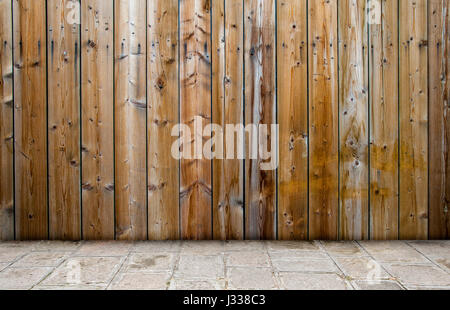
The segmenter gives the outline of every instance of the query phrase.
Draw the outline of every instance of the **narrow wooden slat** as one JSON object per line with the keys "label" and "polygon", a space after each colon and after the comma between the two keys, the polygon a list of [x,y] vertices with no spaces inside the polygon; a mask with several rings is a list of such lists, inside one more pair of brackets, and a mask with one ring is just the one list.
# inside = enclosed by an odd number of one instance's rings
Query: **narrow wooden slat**
{"label": "narrow wooden slat", "polygon": [[[245,40],[244,44],[245,56],[245,119],[246,125],[252,124],[256,125],[267,124],[269,137],[260,137],[257,143],[260,147],[262,142],[266,142],[270,147],[271,141],[271,135],[277,133],[271,133],[271,124],[276,124],[276,47],[275,38],[276,34],[275,19],[275,0],[244,0],[245,30]],[[276,239],[276,170],[262,170],[261,165],[263,161],[259,153],[257,159],[246,158],[245,167],[246,171],[245,192],[246,238],[251,240],[260,239]],[[276,156],[276,146],[272,146],[272,155]],[[253,143],[247,140],[247,146]]]}
{"label": "narrow wooden slat", "polygon": [[430,115],[429,142],[430,175],[429,186],[430,194],[429,235],[430,239],[450,239],[450,214],[449,210],[450,196],[450,156],[449,152],[450,144],[450,120],[448,114],[448,110],[450,95],[450,63],[449,59],[450,55],[450,19],[449,14],[450,4],[448,0],[431,0],[428,5],[429,41],[429,111]]}
{"label": "narrow wooden slat", "polygon": [[67,18],[72,11],[80,9],[80,4],[71,6],[69,0],[49,0],[47,4],[47,17],[48,40],[47,44],[48,56],[48,117],[49,161],[49,230],[51,239],[76,240],[81,239],[81,213],[80,190],[80,28],[78,23],[69,24]]}
{"label": "narrow wooden slat", "polygon": [[147,58],[148,68],[148,176],[149,183],[148,190],[148,235],[151,240],[180,239],[179,220],[179,161],[171,157],[171,146],[173,139],[171,135],[172,127],[179,122],[178,68],[179,59],[178,30],[178,0],[168,0],[160,1],[148,0],[148,54]]}
{"label": "narrow wooden slat", "polygon": [[400,84],[399,88],[400,122],[400,239],[426,239],[428,235],[428,104],[428,86],[427,81],[428,77],[427,66],[428,57],[427,18],[427,0],[400,1],[400,44],[399,48],[400,58]]}
{"label": "narrow wooden slat", "polygon": [[114,19],[115,35],[115,167],[116,193],[115,205],[116,219],[116,238],[120,240],[147,240],[147,234],[146,159],[146,128],[147,117],[146,110],[147,106],[146,55],[146,0],[115,0],[115,15]]}
{"label": "narrow wooden slat", "polygon": [[278,78],[280,82],[278,88],[278,119],[280,126],[280,156],[279,181],[278,222],[279,240],[307,240],[308,218],[308,57],[307,34],[307,1],[281,0],[277,3],[278,41]]}
{"label": "narrow wooden slat", "polygon": [[[212,91],[213,101],[213,123],[218,124],[225,130],[227,125],[243,125],[244,121],[243,108],[243,1],[239,0],[212,1],[213,26],[212,33],[213,41],[212,54],[213,74],[213,87]],[[222,148],[224,159],[215,159],[213,163],[213,193],[214,239],[227,240],[239,240],[244,238],[244,197],[243,160],[237,157],[238,143],[241,142],[243,147],[244,141],[237,141],[237,132],[232,140],[235,145],[226,145],[226,134],[223,135]],[[227,152],[234,149],[233,159],[227,158]]]}
{"label": "narrow wooden slat", "polygon": [[[181,163],[180,205],[181,209],[181,233],[183,239],[212,239],[211,209],[212,201],[211,172],[212,168],[211,160],[205,158],[202,153],[203,138],[201,132],[204,126],[211,122],[211,37],[210,29],[211,17],[211,0],[180,0],[180,38],[181,42],[180,61],[180,95],[181,123],[190,126],[192,136],[181,147],[184,154],[192,153],[192,159],[182,158]],[[203,127],[195,130],[195,124],[201,122]]]}
{"label": "narrow wooden slat", "polygon": [[368,238],[369,232],[369,203],[368,199],[369,187],[369,158],[368,137],[369,133],[368,122],[368,57],[367,40],[368,36],[366,15],[366,0],[349,0],[347,1],[339,1],[339,80],[339,94],[340,116],[339,120],[340,134],[340,223],[340,239],[349,240],[363,240]]}
{"label": "narrow wooden slat", "polygon": [[113,42],[113,0],[82,0],[81,26],[82,54],[82,213],[83,239],[114,239],[114,136],[113,99],[114,95],[113,86],[114,67]]}
{"label": "narrow wooden slat", "polygon": [[375,21],[370,27],[370,47],[369,51],[370,79],[370,123],[371,127],[370,134],[370,179],[371,183],[370,192],[370,239],[379,240],[387,240],[398,239],[398,159],[398,21],[398,1],[380,1],[381,7],[374,8],[382,11],[380,24]]}
{"label": "narrow wooden slat", "polygon": [[337,17],[338,9],[336,0],[316,0],[309,2],[309,104],[310,130],[310,156],[309,177],[310,187],[309,198],[310,202],[309,211],[310,220],[309,239],[338,239],[338,182],[339,178],[338,157],[338,128],[339,124],[338,117],[338,66]]}
{"label": "narrow wooden slat", "polygon": [[44,239],[48,238],[47,159],[47,127],[46,62],[46,6],[44,0],[14,0],[13,4],[14,18],[13,32],[14,38],[14,62],[15,70],[14,79],[15,101],[15,155],[16,225],[17,239],[21,240],[28,239]]}
{"label": "narrow wooden slat", "polygon": [[12,1],[8,0],[0,0],[0,97],[0,191],[0,240],[6,241],[14,239],[14,201],[13,184],[14,180],[13,155],[13,75],[12,52],[12,9],[11,7]]}

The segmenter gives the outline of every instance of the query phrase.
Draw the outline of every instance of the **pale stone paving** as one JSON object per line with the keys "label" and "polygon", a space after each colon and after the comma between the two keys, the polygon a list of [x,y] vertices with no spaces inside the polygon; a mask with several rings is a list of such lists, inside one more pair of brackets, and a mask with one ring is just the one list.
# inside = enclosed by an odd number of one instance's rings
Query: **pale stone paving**
{"label": "pale stone paving", "polygon": [[0,242],[0,289],[41,290],[67,289],[110,290],[120,289],[159,290],[218,290],[229,289],[277,290],[318,289],[333,290],[374,289],[378,290],[433,289],[450,289],[450,241],[403,241],[325,242],[321,241],[309,242],[242,241],[226,242],[215,241],[195,242],[191,241],[151,242],[42,242]]}

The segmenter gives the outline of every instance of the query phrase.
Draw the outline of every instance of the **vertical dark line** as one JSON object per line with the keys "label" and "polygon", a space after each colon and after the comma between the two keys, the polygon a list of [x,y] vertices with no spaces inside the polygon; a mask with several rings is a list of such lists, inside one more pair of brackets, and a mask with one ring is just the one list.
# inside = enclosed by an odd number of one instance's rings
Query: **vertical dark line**
{"label": "vertical dark line", "polygon": [[[181,6],[179,2],[183,0],[178,0],[178,26],[177,24],[178,32],[178,81],[177,79],[178,87],[178,123],[181,123],[181,55],[180,51],[181,39],[180,41],[181,35]],[[180,239],[183,239],[182,230],[181,219],[182,221],[181,212],[181,155],[178,161],[178,197],[179,195],[178,204],[178,211],[179,209],[178,215],[179,219],[178,220],[178,231]],[[181,136],[181,128],[179,128],[179,139]],[[180,145],[179,146],[179,152],[181,152]]]}
{"label": "vertical dark line", "polygon": [[49,105],[49,97],[48,99],[49,91],[49,87],[48,82],[49,84],[48,71],[48,4],[45,0],[45,19],[46,23],[45,28],[46,35],[45,39],[46,39],[45,45],[46,49],[46,146],[47,150],[46,154],[47,158],[46,160],[47,174],[47,239],[50,239],[50,197],[49,193],[50,189],[49,166],[49,140],[48,127]]}
{"label": "vertical dark line", "polygon": [[[276,0],[274,2],[275,10],[274,15],[275,23],[274,21],[275,27],[275,121],[277,125],[279,124],[278,119],[278,11],[277,9],[278,1]],[[277,165],[275,173],[276,175],[275,180],[276,178],[275,187],[275,227],[276,235],[275,237],[277,241],[279,238],[279,229],[278,225],[279,209],[278,202],[279,204],[279,191],[278,193],[279,185],[278,183],[279,179],[279,170]],[[278,158],[279,150],[279,133],[277,128],[276,135],[276,140],[277,142],[275,147],[275,155],[277,160],[279,166],[279,156]],[[272,149],[271,152],[274,152]]]}
{"label": "vertical dark line", "polygon": [[[224,51],[223,50],[224,60],[224,66],[223,70],[224,74],[223,79],[227,74],[227,59],[226,55],[227,48],[226,31],[226,22],[227,18],[226,11],[226,1],[228,0],[223,0],[223,15],[224,13],[223,22],[223,33],[224,47],[223,45]],[[225,114],[224,112],[226,103],[226,93],[224,80],[222,80],[223,94],[223,100],[221,108],[223,117],[221,126],[223,126],[225,122],[224,118]],[[226,235],[224,239],[228,239]],[[219,43],[221,41],[220,37],[219,39]],[[223,147],[223,140],[222,142],[222,149]],[[222,164],[223,166],[223,162],[222,160]],[[213,211],[214,213],[214,209],[213,207]],[[214,232],[213,230],[213,234],[214,236]],[[214,180],[214,178],[211,179]],[[227,231],[226,234],[227,236]]]}
{"label": "vertical dark line", "polygon": [[80,74],[79,81],[80,85],[79,90],[79,131],[80,129],[79,142],[80,169],[79,178],[79,183],[80,191],[79,189],[80,203],[80,239],[83,240],[83,193],[82,189],[83,167],[83,162],[82,157],[83,159],[82,146],[82,134],[83,130],[82,121],[82,44],[82,31],[81,33],[82,25],[82,5],[81,0],[79,2],[79,40],[80,44],[79,53],[79,70]]}
{"label": "vertical dark line", "polygon": [[401,204],[400,202],[401,198],[400,192],[401,192],[400,186],[401,174],[401,119],[400,115],[401,111],[401,101],[400,76],[401,46],[401,41],[400,4],[401,0],[397,0],[397,41],[398,46],[397,57],[398,58],[397,62],[397,107],[398,111],[397,115],[398,119],[398,144],[397,142],[398,154],[397,162],[398,168],[398,173],[397,177],[398,179],[397,183],[398,191],[397,189],[398,200],[398,204],[397,208],[398,212],[398,228],[397,226],[398,233],[397,239],[401,239],[401,231],[400,227],[401,223],[401,212],[400,208]]}
{"label": "vertical dark line", "polygon": [[[243,65],[242,82],[242,94],[241,92],[242,98],[243,121],[244,129],[244,137],[242,142],[244,145],[244,154],[246,154],[246,134],[245,129],[246,121],[245,116],[246,118],[246,93],[245,89],[246,85],[245,72],[246,66],[245,57],[246,51],[245,46],[246,48],[245,35],[245,0],[241,0],[242,2],[242,30],[243,28],[242,35],[242,51],[243,49],[242,58]],[[246,240],[246,156],[244,156],[243,163],[243,239]]]}
{"label": "vertical dark line", "polygon": [[338,201],[337,224],[337,239],[341,240],[341,224],[340,226],[341,218],[341,209],[342,211],[341,202],[341,178],[340,180],[341,172],[341,145],[340,132],[341,134],[340,125],[341,127],[340,121],[341,117],[340,116],[341,109],[340,108],[341,102],[340,97],[341,93],[340,88],[341,84],[340,71],[341,73],[340,56],[340,9],[339,0],[337,0],[337,47],[336,45],[337,53],[337,78],[338,82],[337,83],[338,87],[337,91],[338,93],[337,100],[338,118],[337,122],[338,132]]}
{"label": "vertical dark line", "polygon": [[310,115],[309,111],[310,107],[310,77],[309,79],[310,71],[310,64],[309,59],[310,55],[309,34],[309,0],[306,0],[306,29],[307,29],[306,33],[307,51],[307,84],[307,134],[308,138],[307,143],[307,193],[307,215],[306,213],[307,236],[306,237],[308,241],[310,237],[310,220],[309,216],[310,208],[310,177],[309,179],[310,171]]}
{"label": "vertical dark line", "polygon": [[[213,35],[213,6],[211,2],[210,5],[210,9],[209,11],[210,17],[210,65],[210,112],[211,110],[210,117],[210,124],[212,123],[213,103],[213,67],[213,59],[212,55],[213,51],[212,49]],[[211,216],[210,214],[211,226],[211,239],[213,239],[214,232],[213,217],[213,160],[211,160],[210,163],[211,170],[210,171],[211,191],[210,206],[210,210]],[[212,128],[211,130],[211,138],[212,136]],[[208,0],[211,1],[215,1],[213,0]]]}
{"label": "vertical dark line", "polygon": [[15,28],[14,27],[14,0],[11,0],[11,39],[12,67],[12,74],[13,72],[12,81],[12,94],[13,98],[12,113],[12,124],[13,128],[12,129],[13,141],[12,146],[13,152],[12,161],[13,165],[12,169],[13,181],[12,187],[13,185],[13,237],[15,241],[17,237],[16,226],[16,183],[15,160],[15,147],[16,143],[15,130],[15,88],[15,59],[14,55],[15,51],[14,32]]}
{"label": "vertical dark line", "polygon": [[[429,47],[427,47],[427,121],[427,159],[427,163],[428,161],[427,168],[427,197],[428,195],[427,204],[428,202],[427,210],[428,208],[427,215],[428,213],[427,220],[427,239],[430,240],[430,144],[430,86],[430,66]],[[431,4],[427,0],[427,10],[426,8],[427,20],[426,24],[427,30],[427,37],[426,42],[430,42],[430,29],[429,25],[430,19],[430,8]],[[442,42],[442,44],[447,44],[446,42]]]}
{"label": "vertical dark line", "polygon": [[366,21],[367,33],[367,69],[367,85],[368,89],[367,96],[367,109],[368,107],[367,116],[367,123],[368,139],[367,143],[368,147],[367,149],[368,153],[368,167],[367,165],[368,173],[368,202],[367,200],[368,213],[367,222],[368,226],[367,235],[367,239],[371,239],[371,203],[371,146],[370,142],[371,138],[371,112],[370,114],[371,106],[371,67],[370,63],[371,39],[370,24],[368,18],[368,9],[367,5],[371,2],[367,1],[366,0],[364,10],[364,20]]}
{"label": "vertical dark line", "polygon": [[148,1],[146,0],[145,5],[145,35],[146,33],[145,40],[146,45],[145,47],[146,51],[145,56],[146,80],[145,79],[146,97],[146,108],[145,112],[146,116],[145,118],[146,136],[145,142],[146,148],[145,158],[147,159],[145,164],[146,168],[145,172],[146,176],[145,190],[146,216],[146,239],[149,240],[149,214],[148,191],[148,182],[149,178],[148,167],[149,167],[148,162],[148,152],[149,148],[148,137],[149,137],[148,132],[148,78],[148,30],[149,26],[148,21],[149,21],[148,6]]}
{"label": "vertical dark line", "polygon": [[116,198],[117,194],[116,181],[116,138],[115,140],[116,126],[115,122],[116,120],[115,110],[116,104],[116,82],[115,84],[116,78],[116,50],[115,52],[116,44],[115,46],[116,38],[116,26],[117,28],[116,19],[116,2],[117,1],[113,0],[113,9],[112,20],[113,28],[112,26],[113,32],[113,48],[112,46],[113,54],[113,112],[112,110],[113,118],[113,138],[112,136],[113,144],[113,177],[114,191],[113,195],[114,197],[113,202],[114,234],[114,239],[115,241],[117,236],[116,227],[117,223],[116,212]]}

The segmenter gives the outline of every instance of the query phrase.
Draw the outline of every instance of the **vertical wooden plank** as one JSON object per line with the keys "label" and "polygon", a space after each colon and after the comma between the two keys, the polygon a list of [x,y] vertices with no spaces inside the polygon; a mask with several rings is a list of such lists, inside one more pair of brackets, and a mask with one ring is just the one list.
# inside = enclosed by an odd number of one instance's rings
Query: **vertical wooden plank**
{"label": "vertical wooden plank", "polygon": [[[213,45],[212,49],[213,79],[213,87],[212,91],[213,101],[213,123],[221,126],[224,131],[227,125],[244,125],[243,104],[243,1],[239,0],[212,1],[213,27],[212,31]],[[233,140],[234,146],[225,144],[227,137],[225,132],[221,141],[224,159],[214,159],[213,164],[214,175],[213,180],[213,215],[214,239],[227,240],[239,240],[244,238],[244,197],[243,160],[237,157],[238,143],[243,141],[238,141],[236,131]],[[227,152],[234,149],[233,159],[227,157]]]}
{"label": "vertical wooden plank", "polygon": [[114,67],[113,62],[113,0],[82,0],[82,7],[82,99],[82,213],[83,239],[114,239],[114,134],[113,99],[114,95],[113,86]]}
{"label": "vertical wooden plank", "polygon": [[180,205],[181,209],[181,233],[183,239],[212,239],[211,209],[212,201],[211,172],[212,168],[211,160],[205,158],[202,153],[203,138],[202,133],[204,127],[211,122],[211,35],[210,31],[211,15],[211,0],[180,0],[180,38],[181,42],[180,63],[180,95],[181,123],[189,126],[193,136],[181,146],[183,154],[192,153],[192,159],[182,158],[181,163]]}
{"label": "vertical wooden plank", "polygon": [[147,117],[146,110],[147,106],[146,55],[146,0],[115,0],[115,15],[114,19],[115,35],[115,165],[116,195],[115,203],[116,223],[116,238],[120,240],[147,240],[147,234],[146,159],[146,127]]}
{"label": "vertical wooden plank", "polygon": [[16,225],[17,239],[44,239],[48,238],[47,159],[47,117],[46,72],[46,5],[44,0],[14,0],[13,6],[14,14],[14,52],[15,70],[14,79],[15,101],[15,169]]}
{"label": "vertical wooden plank", "polygon": [[427,0],[408,0],[400,2],[400,45],[399,49],[400,57],[400,86],[399,90],[400,122],[400,239],[426,239],[428,235],[428,83],[428,76],[427,63],[428,59],[427,16]]}
{"label": "vertical wooden plank", "polygon": [[[260,146],[262,142],[271,143],[271,135],[277,133],[271,133],[271,124],[276,124],[276,47],[275,38],[276,34],[275,19],[275,0],[245,0],[245,40],[244,44],[245,56],[245,117],[246,125],[254,124],[258,126],[262,124],[268,125],[268,137],[260,137],[257,142]],[[259,153],[257,159],[246,159],[245,207],[246,221],[246,238],[251,240],[260,239],[276,239],[276,170],[262,170],[261,165],[263,161]],[[276,146],[272,146],[272,153],[276,153]],[[251,145],[251,141],[245,145]]]}
{"label": "vertical wooden plank", "polygon": [[347,1],[339,1],[339,80],[339,94],[340,116],[339,120],[340,132],[340,221],[340,239],[349,240],[360,240],[367,239],[369,234],[369,203],[368,199],[369,189],[369,158],[368,137],[369,133],[368,122],[368,57],[367,40],[368,36],[366,15],[366,0],[349,0]]}
{"label": "vertical wooden plank", "polygon": [[148,234],[150,240],[176,240],[180,239],[179,220],[179,161],[171,156],[171,146],[173,139],[171,135],[172,127],[179,122],[178,67],[179,58],[178,31],[178,0],[162,0],[158,1],[148,0],[148,7],[148,73],[148,178],[149,182],[148,189]]}
{"label": "vertical wooden plank", "polygon": [[371,183],[370,192],[370,239],[377,240],[393,240],[398,239],[398,162],[398,67],[398,1],[380,1],[381,7],[375,9],[381,10],[381,24],[375,22],[370,25],[370,50],[369,54],[370,70],[370,123],[371,127],[370,134],[370,179]]}
{"label": "vertical wooden plank", "polygon": [[450,91],[450,63],[449,59],[450,55],[450,28],[449,24],[450,20],[449,14],[450,4],[448,0],[432,0],[428,2],[429,44],[429,109],[430,117],[429,140],[430,178],[429,182],[430,200],[429,239],[450,239],[450,215],[449,211],[450,195],[450,157],[449,153],[450,141],[450,120],[448,114]]}
{"label": "vertical wooden plank", "polygon": [[72,10],[79,10],[80,6],[67,6],[72,1],[66,0],[49,0],[47,4],[47,19],[48,39],[47,45],[48,57],[48,117],[49,161],[49,230],[51,239],[68,240],[79,240],[81,236],[80,171],[80,28],[78,23],[69,24],[67,18]]}
{"label": "vertical wooden plank", "polygon": [[13,184],[14,180],[13,153],[13,81],[12,44],[12,9],[11,7],[12,1],[8,0],[0,0],[0,98],[0,198],[0,240],[6,241],[14,239],[14,193]]}
{"label": "vertical wooden plank", "polygon": [[310,138],[310,170],[309,174],[310,190],[309,197],[310,203],[309,210],[310,222],[309,239],[338,239],[338,182],[339,178],[338,157],[338,128],[339,124],[338,117],[338,82],[337,17],[338,9],[336,0],[316,0],[309,2],[309,85],[310,89],[309,98]]}
{"label": "vertical wooden plank", "polygon": [[278,119],[280,126],[280,163],[278,181],[279,198],[278,205],[278,222],[279,240],[307,240],[308,226],[308,79],[307,14],[307,1],[285,0],[277,0],[278,46],[278,78],[280,82],[278,88]]}

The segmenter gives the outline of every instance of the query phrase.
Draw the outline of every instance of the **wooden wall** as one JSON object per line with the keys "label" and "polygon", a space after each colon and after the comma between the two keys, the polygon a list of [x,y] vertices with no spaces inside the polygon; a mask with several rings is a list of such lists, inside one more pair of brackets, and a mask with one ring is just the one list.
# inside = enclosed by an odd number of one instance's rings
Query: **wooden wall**
{"label": "wooden wall", "polygon": [[[282,240],[335,239],[450,239],[450,120],[448,116],[450,88],[450,0],[46,0],[0,0],[0,240],[57,239],[71,240],[88,239],[149,240],[184,239],[278,239]],[[279,142],[272,149],[279,162],[277,170],[265,170],[260,167],[265,158],[225,159],[199,157],[175,159],[172,150],[180,155],[197,148],[209,139],[198,135],[172,146],[182,132],[172,128],[181,121],[194,133],[197,119],[212,133],[214,125],[280,124],[277,130],[255,143],[265,145],[274,137]],[[221,142],[214,149],[221,148],[226,155],[229,146]],[[247,135],[240,148],[246,148],[252,139]]]}

